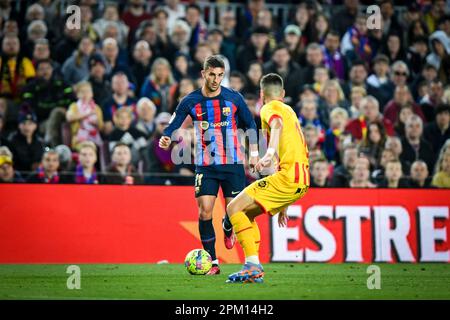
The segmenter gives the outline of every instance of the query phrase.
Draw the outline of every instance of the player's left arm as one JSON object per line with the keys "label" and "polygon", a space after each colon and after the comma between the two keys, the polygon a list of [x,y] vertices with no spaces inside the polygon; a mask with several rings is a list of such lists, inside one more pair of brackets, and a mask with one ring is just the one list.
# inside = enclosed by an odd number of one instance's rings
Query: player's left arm
{"label": "player's left arm", "polygon": [[256,166],[256,170],[261,172],[265,168],[269,167],[271,164],[276,151],[279,145],[281,134],[283,126],[283,121],[281,117],[277,116],[272,116],[269,121],[270,131],[270,138],[267,151],[263,157],[259,161]]}
{"label": "player's left arm", "polygon": [[246,130],[248,130],[249,143],[250,147],[250,152],[249,165],[252,170],[255,167],[258,161],[259,157],[258,147],[257,140],[257,129],[255,121],[245,101],[240,93],[236,93],[240,96],[239,97],[237,105],[237,114],[239,118],[243,121]]}

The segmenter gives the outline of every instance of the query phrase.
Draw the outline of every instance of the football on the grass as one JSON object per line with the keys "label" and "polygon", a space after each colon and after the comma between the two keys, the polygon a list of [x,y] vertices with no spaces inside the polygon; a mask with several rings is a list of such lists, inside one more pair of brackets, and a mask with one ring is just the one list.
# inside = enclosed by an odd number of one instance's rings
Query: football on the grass
{"label": "football on the grass", "polygon": [[189,252],[186,256],[185,261],[185,266],[187,270],[190,274],[197,275],[203,275],[207,273],[211,269],[212,265],[212,259],[209,253],[202,249],[194,249]]}

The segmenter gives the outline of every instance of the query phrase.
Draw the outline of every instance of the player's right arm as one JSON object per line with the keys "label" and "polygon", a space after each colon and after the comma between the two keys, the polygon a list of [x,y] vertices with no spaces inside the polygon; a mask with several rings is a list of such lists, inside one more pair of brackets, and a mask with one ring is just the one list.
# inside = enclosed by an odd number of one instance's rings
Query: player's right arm
{"label": "player's right arm", "polygon": [[265,154],[259,161],[256,166],[256,170],[260,172],[265,168],[269,167],[272,163],[273,158],[275,154],[278,149],[281,133],[283,126],[283,122],[281,116],[270,117],[268,124],[270,128],[270,138],[267,150]]}
{"label": "player's right arm", "polygon": [[169,148],[172,141],[171,140],[172,133],[180,127],[188,115],[189,113],[189,108],[188,99],[183,99],[179,104],[176,109],[170,120],[169,125],[164,131],[159,141],[159,147],[165,150]]}

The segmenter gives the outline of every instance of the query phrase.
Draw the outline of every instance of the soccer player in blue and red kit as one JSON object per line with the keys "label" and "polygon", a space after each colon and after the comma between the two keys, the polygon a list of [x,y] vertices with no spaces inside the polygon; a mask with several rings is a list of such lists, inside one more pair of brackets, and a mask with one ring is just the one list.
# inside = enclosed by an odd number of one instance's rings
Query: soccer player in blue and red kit
{"label": "soccer player in blue and red kit", "polygon": [[[225,71],[224,63],[220,56],[214,55],[205,59],[202,72],[204,85],[186,96],[177,107],[169,125],[164,131],[159,143],[160,147],[164,149],[168,149],[172,141],[172,135],[182,124],[187,116],[191,116],[194,123],[195,137],[195,162],[196,166],[195,187],[195,194],[199,210],[199,230],[203,247],[212,256],[213,266],[207,275],[213,275],[221,273],[215,250],[215,233],[212,220],[214,206],[220,185],[226,202],[226,205],[245,188],[245,173],[243,164],[245,153],[241,148],[237,128],[246,129],[250,147],[249,167],[253,168],[258,161],[258,154],[256,128],[255,122],[241,94],[231,89],[221,86]],[[222,222],[225,245],[230,250],[236,241],[231,224],[226,214]]]}

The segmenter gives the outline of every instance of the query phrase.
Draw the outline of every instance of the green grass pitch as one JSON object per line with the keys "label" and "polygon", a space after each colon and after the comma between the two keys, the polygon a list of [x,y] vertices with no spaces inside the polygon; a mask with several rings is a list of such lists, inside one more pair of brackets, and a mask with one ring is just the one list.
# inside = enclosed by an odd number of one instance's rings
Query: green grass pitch
{"label": "green grass pitch", "polygon": [[49,265],[30,264],[24,265],[0,265],[0,299],[172,299],[185,299],[189,300],[202,299],[293,299],[297,300],[316,299],[450,299],[450,264],[378,264],[381,270],[381,289],[368,290],[366,281],[370,275],[367,271],[368,264],[317,264],[295,263],[273,263],[264,265],[266,273],[264,284],[226,284],[227,275],[240,269],[241,265],[222,265],[222,273],[217,276],[190,276],[181,264],[80,264],[81,274],[81,289],[68,290],[66,284],[69,275],[66,271],[68,265],[57,264]]}

